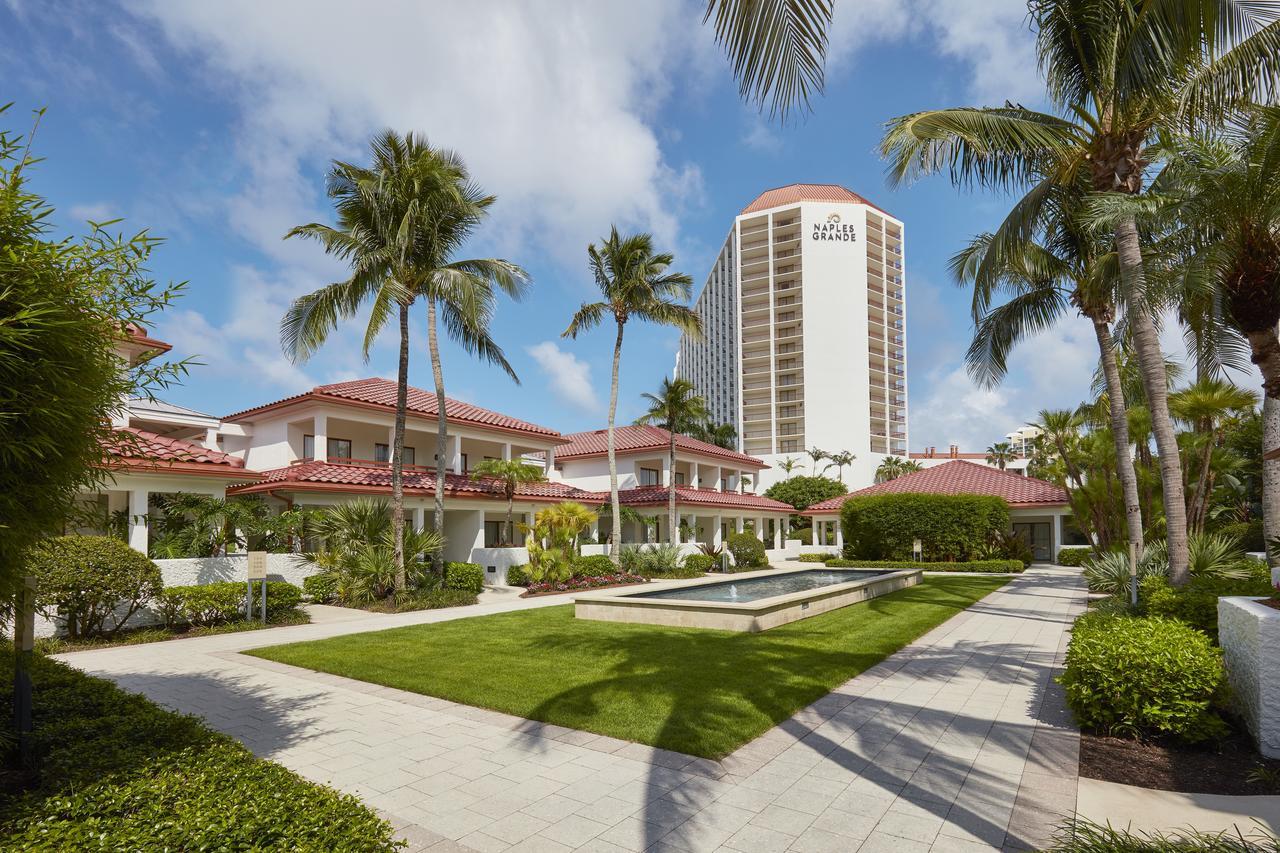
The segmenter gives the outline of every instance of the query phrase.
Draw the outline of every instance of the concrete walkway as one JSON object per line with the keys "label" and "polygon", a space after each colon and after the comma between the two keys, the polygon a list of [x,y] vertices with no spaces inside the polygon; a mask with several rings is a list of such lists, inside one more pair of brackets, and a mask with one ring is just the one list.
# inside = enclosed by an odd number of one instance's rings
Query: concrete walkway
{"label": "concrete walkway", "polygon": [[1262,830],[1272,833],[1280,832],[1280,795],[1220,795],[1201,793],[1184,793],[1143,788],[1095,779],[1080,778],[1078,793],[1078,814],[1092,822],[1130,829],[1135,832],[1157,832],[1172,834],[1190,827],[1205,833],[1225,832],[1250,836]]}
{"label": "concrete walkway", "polygon": [[464,609],[389,615],[66,655],[66,661],[176,709],[191,712],[300,774],[358,795],[390,818],[415,851],[780,851],[976,851],[1034,849],[1044,844],[1055,823],[1076,808],[1078,739],[1052,678],[1065,648],[1066,629],[1085,603],[1078,571],[1037,567],[725,759],[716,762],[238,655],[239,649],[567,602],[561,597],[501,600]]}

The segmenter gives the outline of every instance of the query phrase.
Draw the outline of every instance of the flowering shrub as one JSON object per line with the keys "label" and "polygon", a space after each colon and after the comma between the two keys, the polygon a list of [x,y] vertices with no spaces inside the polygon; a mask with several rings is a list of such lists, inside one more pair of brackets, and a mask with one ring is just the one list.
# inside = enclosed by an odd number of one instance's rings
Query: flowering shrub
{"label": "flowering shrub", "polygon": [[622,584],[643,583],[646,579],[640,576],[624,572],[592,576],[575,576],[563,581],[532,582],[528,584],[528,592],[532,594],[550,592],[557,592],[576,591]]}

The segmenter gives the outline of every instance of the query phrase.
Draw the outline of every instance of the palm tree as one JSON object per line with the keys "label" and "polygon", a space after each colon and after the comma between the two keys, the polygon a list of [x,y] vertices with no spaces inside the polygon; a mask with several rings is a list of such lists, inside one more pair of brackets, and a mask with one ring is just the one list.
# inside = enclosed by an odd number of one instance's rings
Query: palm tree
{"label": "palm tree", "polygon": [[1221,440],[1220,430],[1224,419],[1230,415],[1253,411],[1259,399],[1256,394],[1219,379],[1205,378],[1170,395],[1170,407],[1173,414],[1195,430],[1199,441],[1203,443],[1196,486],[1188,506],[1190,527],[1193,532],[1201,531],[1207,518],[1209,500],[1213,487],[1212,461],[1214,449]]}
{"label": "palm tree", "polygon": [[817,466],[820,461],[830,458],[828,453],[814,446],[806,451],[807,455],[812,459],[813,466],[812,471],[814,477],[818,476],[818,471]]}
{"label": "palm tree", "polygon": [[588,247],[589,264],[594,280],[604,299],[593,303],[584,303],[572,318],[562,337],[576,338],[578,334],[599,324],[607,317],[612,317],[617,325],[613,352],[607,432],[607,451],[610,476],[611,516],[611,557],[615,563],[619,561],[621,544],[621,516],[618,489],[614,432],[619,380],[619,366],[626,322],[634,319],[677,328],[694,338],[702,337],[701,322],[697,314],[682,302],[691,297],[692,280],[687,274],[668,271],[674,259],[670,253],[654,253],[652,236],[645,233],[622,237],[615,226],[598,248],[594,243]]}
{"label": "palm tree", "polygon": [[730,450],[735,450],[737,446],[737,430],[732,424],[726,423],[718,424],[708,418],[695,425],[688,433],[694,438]]}
{"label": "palm tree", "polygon": [[801,464],[799,460],[792,457],[787,457],[777,462],[778,467],[786,474],[788,479],[792,476],[793,471]]}
{"label": "palm tree", "polygon": [[475,465],[470,472],[472,480],[493,479],[501,483],[506,501],[505,539],[503,545],[514,546],[513,502],[520,485],[543,482],[546,478],[542,468],[515,460],[499,459],[485,459]]}
{"label": "palm tree", "polygon": [[839,451],[828,454],[827,457],[830,463],[827,468],[834,466],[838,468],[838,481],[843,483],[843,467],[850,465],[857,459],[856,455],[849,451]]}
{"label": "palm tree", "polygon": [[707,418],[707,410],[704,399],[697,395],[694,385],[686,379],[664,378],[656,394],[646,393],[642,395],[648,404],[648,411],[636,421],[640,424],[657,424],[669,432],[668,489],[668,512],[669,538],[672,545],[679,545],[680,538],[677,518],[675,473],[676,449],[676,436],[694,429]]}
{"label": "palm tree", "polygon": [[1016,457],[1012,447],[1008,442],[999,442],[989,446],[986,451],[986,462],[990,465],[996,465],[1001,471],[1005,470],[1009,462],[1013,461]]}
{"label": "palm tree", "polygon": [[881,462],[875,472],[875,483],[887,482],[909,473],[922,470],[922,466],[916,461],[894,456],[887,456]]}
{"label": "palm tree", "polygon": [[[1001,107],[933,110],[892,119],[881,145],[894,183],[948,168],[955,184],[976,184],[1003,191],[1025,190],[1002,227],[1011,243],[1028,238],[1055,186],[1072,186],[1080,175],[1087,175],[1092,191],[1117,197],[1136,197],[1142,191],[1152,143],[1160,133],[1211,119],[1267,90],[1280,55],[1280,25],[1271,9],[1243,13],[1231,0],[1194,0],[1179,6],[1135,0],[1038,0],[1031,4],[1031,21],[1037,33],[1037,48],[1049,95],[1061,114],[1042,113],[1011,103]],[[1135,203],[1117,205],[1109,225],[1115,244],[1129,330],[1137,350],[1162,472],[1171,580],[1179,586],[1188,580],[1187,528],[1179,452],[1168,405],[1163,363],[1144,266]]]}
{"label": "palm tree", "polygon": [[294,361],[307,360],[324,342],[340,321],[353,317],[367,302],[370,311],[364,334],[363,351],[366,362],[373,342],[395,312],[398,316],[399,350],[395,420],[391,453],[393,536],[396,589],[405,587],[404,558],[402,547],[403,513],[403,448],[407,402],[409,351],[409,313],[422,280],[421,261],[435,235],[427,211],[432,197],[446,191],[449,180],[446,166],[424,140],[411,133],[403,137],[388,129],[372,139],[372,166],[365,167],[334,160],[327,178],[327,194],[335,202],[337,226],[313,223],[292,228],[285,239],[297,236],[319,241],[326,252],[350,262],[351,276],[294,300],[280,324],[283,351]]}

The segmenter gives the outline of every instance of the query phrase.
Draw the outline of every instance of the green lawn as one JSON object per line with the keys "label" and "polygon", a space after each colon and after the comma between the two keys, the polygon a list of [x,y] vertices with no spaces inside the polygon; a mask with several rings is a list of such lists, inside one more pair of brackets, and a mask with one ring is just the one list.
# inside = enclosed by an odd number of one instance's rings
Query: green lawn
{"label": "green lawn", "polygon": [[873,600],[755,634],[575,620],[571,605],[478,617],[257,649],[246,653],[289,664],[706,757],[722,757],[1006,583],[1007,577],[928,577],[922,584]]}

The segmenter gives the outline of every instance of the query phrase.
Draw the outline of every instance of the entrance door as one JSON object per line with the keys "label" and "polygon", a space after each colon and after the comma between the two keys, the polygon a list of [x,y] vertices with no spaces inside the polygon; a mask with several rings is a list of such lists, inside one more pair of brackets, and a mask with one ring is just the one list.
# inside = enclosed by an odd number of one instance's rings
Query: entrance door
{"label": "entrance door", "polygon": [[1051,531],[1049,522],[1015,522],[1012,526],[1013,535],[1019,536],[1030,545],[1033,553],[1033,559],[1038,562],[1048,562],[1052,560],[1051,545]]}

